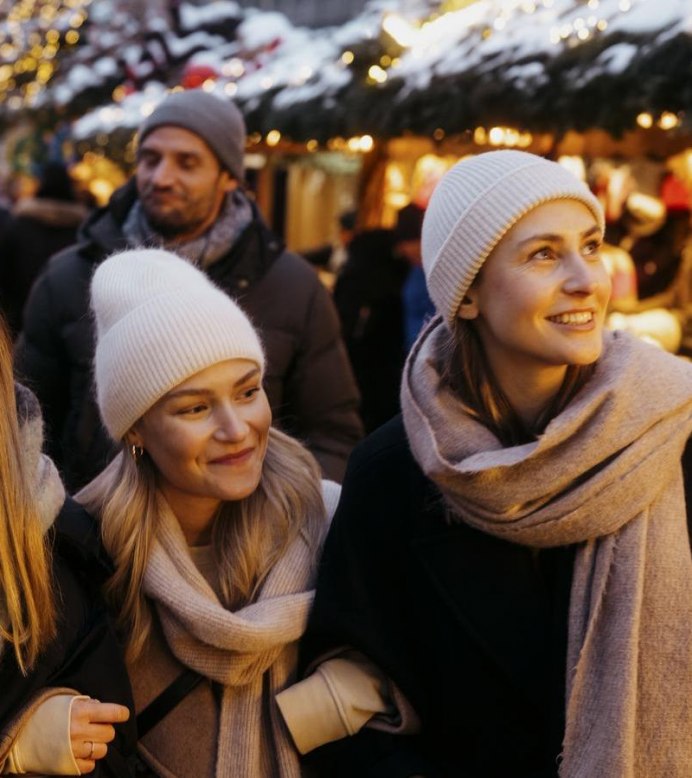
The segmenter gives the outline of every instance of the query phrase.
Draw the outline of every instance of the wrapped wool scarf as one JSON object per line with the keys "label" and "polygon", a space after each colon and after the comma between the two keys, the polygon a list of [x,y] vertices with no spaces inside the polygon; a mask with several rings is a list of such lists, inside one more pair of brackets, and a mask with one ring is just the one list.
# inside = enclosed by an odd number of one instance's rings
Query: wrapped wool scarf
{"label": "wrapped wool scarf", "polygon": [[[218,747],[215,774],[219,778],[296,778],[300,776],[298,755],[272,703],[266,704],[267,690],[271,699],[294,679],[297,656],[297,642],[304,631],[314,595],[315,555],[320,546],[321,537],[308,542],[301,533],[271,570],[256,601],[234,612],[225,609],[193,562],[179,524],[165,501],[161,500],[161,517],[145,574],[144,590],[156,609],[168,647],[178,661],[223,687],[220,703]],[[334,514],[340,489],[335,483],[324,481],[323,493],[328,519]],[[268,678],[268,688],[263,685],[265,673]],[[329,524],[326,520],[322,528],[325,533]]]}
{"label": "wrapped wool scarf", "polygon": [[206,269],[230,251],[245,229],[249,226],[253,219],[252,207],[246,195],[237,188],[226,196],[220,213],[210,228],[202,235],[192,240],[182,243],[175,240],[168,240],[150,225],[139,200],[134,203],[123,224],[123,230],[129,245],[135,248],[142,247],[162,247],[172,251],[200,268]]}
{"label": "wrapped wool scarf", "polygon": [[566,694],[566,725],[560,771],[562,778],[688,778],[692,773],[692,567],[680,458],[692,429],[692,365],[622,333],[605,333],[605,350],[590,381],[534,442],[505,448],[488,429],[469,416],[460,400],[440,382],[438,353],[443,326],[438,318],[422,333],[408,358],[401,391],[404,421],[413,454],[427,476],[438,485],[457,518],[491,535],[538,549],[578,543],[570,598]]}

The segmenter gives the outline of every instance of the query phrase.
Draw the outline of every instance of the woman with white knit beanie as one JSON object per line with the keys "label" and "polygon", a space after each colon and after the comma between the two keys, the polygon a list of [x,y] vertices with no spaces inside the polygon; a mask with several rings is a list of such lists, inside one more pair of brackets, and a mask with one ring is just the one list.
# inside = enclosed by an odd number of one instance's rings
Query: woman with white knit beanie
{"label": "woman with white knit beanie", "polygon": [[423,224],[422,253],[427,285],[438,314],[422,332],[408,357],[401,390],[403,414],[365,440],[351,457],[338,510],[326,542],[314,607],[303,645],[301,672],[309,675],[324,657],[350,646],[375,662],[403,693],[420,719],[420,734],[396,737],[368,727],[352,738],[316,750],[311,758],[320,776],[422,776],[502,778],[683,778],[692,775],[692,564],[685,489],[692,481],[687,442],[692,430],[692,365],[625,334],[603,330],[610,283],[599,254],[604,228],[602,209],[585,185],[558,164],[524,152],[496,151],[465,159],[449,170],[433,193]]}
{"label": "woman with white knit beanie", "polygon": [[123,447],[116,459],[76,497],[100,520],[104,542],[116,565],[107,590],[126,641],[128,666],[135,696],[141,773],[180,778],[281,778],[300,775],[297,753],[284,728],[273,699],[294,677],[297,642],[304,630],[312,598],[316,559],[340,490],[336,484],[321,481],[316,461],[302,445],[271,426],[271,414],[262,383],[266,360],[258,335],[241,309],[190,263],[166,251],[142,249],[123,252],[104,261],[94,273],[91,290],[97,334],[94,368],[98,403],[106,429]]}

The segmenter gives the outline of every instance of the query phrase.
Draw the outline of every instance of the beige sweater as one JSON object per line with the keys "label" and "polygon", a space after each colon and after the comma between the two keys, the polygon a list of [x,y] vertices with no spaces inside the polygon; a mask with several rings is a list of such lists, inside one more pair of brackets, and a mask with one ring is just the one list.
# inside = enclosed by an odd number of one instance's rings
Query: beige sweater
{"label": "beige sweater", "polygon": [[70,736],[70,722],[72,705],[76,699],[89,699],[63,689],[50,689],[43,692],[29,705],[18,723],[17,733],[6,759],[0,770],[1,774],[16,774],[81,775],[73,754]]}
{"label": "beige sweater", "polygon": [[322,745],[355,734],[377,715],[392,714],[396,707],[389,691],[387,678],[366,658],[353,650],[338,657],[327,660],[318,666],[313,674],[278,694],[276,700],[284,720],[300,753],[305,754]]}

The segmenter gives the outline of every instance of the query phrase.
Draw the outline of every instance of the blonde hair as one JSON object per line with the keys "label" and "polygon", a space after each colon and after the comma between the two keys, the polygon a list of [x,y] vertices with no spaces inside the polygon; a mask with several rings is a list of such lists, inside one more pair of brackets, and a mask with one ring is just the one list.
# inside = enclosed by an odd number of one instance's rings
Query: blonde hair
{"label": "blonde hair", "polygon": [[[271,428],[260,483],[251,495],[240,501],[222,503],[212,529],[212,546],[218,572],[222,603],[230,610],[252,601],[274,565],[295,538],[301,533],[318,549],[326,523],[319,468],[312,455],[299,443],[278,430]],[[152,615],[143,592],[143,580],[160,513],[160,501],[156,468],[147,454],[136,463],[124,447],[111,464],[76,495],[76,499],[100,520],[104,544],[114,563],[115,571],[106,588],[106,596],[118,615],[118,626],[128,638],[127,659],[132,663],[141,655],[151,631]]]}
{"label": "blonde hair", "polygon": [[492,431],[505,446],[517,445],[530,441],[540,434],[551,419],[562,411],[593,374],[596,365],[568,365],[564,380],[557,394],[531,427],[527,426],[514,410],[499,385],[485,357],[483,347],[476,329],[472,321],[456,318],[452,331],[446,330],[441,350],[441,376],[443,383],[450,387],[465,404],[467,411]]}
{"label": "blonde hair", "polygon": [[48,642],[56,636],[56,614],[50,551],[33,488],[33,473],[29,472],[23,457],[24,445],[18,423],[12,366],[12,347],[5,322],[0,317],[0,401],[3,409],[0,419],[0,639],[12,645],[18,666],[23,674],[27,674]]}

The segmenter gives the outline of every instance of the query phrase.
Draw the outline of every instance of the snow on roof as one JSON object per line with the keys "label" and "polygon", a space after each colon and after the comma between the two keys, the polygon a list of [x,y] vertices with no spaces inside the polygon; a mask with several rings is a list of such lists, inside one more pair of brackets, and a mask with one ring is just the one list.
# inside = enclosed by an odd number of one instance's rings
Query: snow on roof
{"label": "snow on roof", "polygon": [[160,83],[152,82],[141,91],[128,95],[122,103],[103,106],[78,119],[73,128],[73,134],[75,138],[89,137],[102,133],[110,133],[117,129],[126,128],[136,130],[145,117],[151,114],[158,103],[168,94],[168,90]]}
{"label": "snow on roof", "polygon": [[215,0],[215,2],[204,5],[191,5],[187,3],[180,4],[180,22],[182,30],[195,30],[206,25],[214,24],[221,22],[230,18],[233,19],[242,17],[242,12],[239,5],[231,0]]}
{"label": "snow on roof", "polygon": [[[180,5],[179,30],[169,30],[159,37],[176,66],[170,69],[168,82],[157,87],[162,91],[179,82],[181,64],[207,65],[217,73],[214,89],[237,100],[251,122],[281,127],[283,118],[304,135],[309,134],[310,122],[336,122],[356,105],[367,121],[372,105],[379,111],[382,131],[397,131],[396,121],[404,127],[429,92],[434,91],[442,117],[437,126],[443,126],[445,88],[455,95],[461,85],[473,85],[474,106],[456,109],[455,122],[481,109],[483,84],[529,101],[554,85],[558,90],[584,88],[600,77],[609,83],[646,63],[665,45],[685,46],[692,53],[692,2],[686,0],[480,0],[435,18],[429,16],[430,2],[371,0],[360,15],[340,27],[317,30],[293,26],[281,13],[239,8],[235,2],[217,2],[204,6]],[[136,127],[149,100],[134,93],[120,103],[96,108],[74,126],[76,137],[109,130],[116,115],[121,126]],[[61,82],[55,100],[64,104],[68,89],[74,94],[114,76],[112,54],[100,66],[72,71]],[[154,57],[150,43],[139,41],[119,56],[136,70],[136,61]],[[229,18],[239,21],[228,36],[203,29]],[[391,64],[379,67],[377,53],[390,55]],[[92,0],[92,15],[110,0]],[[507,106],[507,112],[526,110],[527,106]],[[369,65],[380,68],[368,79]],[[81,62],[89,60],[82,49]],[[390,101],[391,111],[382,101]],[[344,52],[351,52],[351,63]]]}

